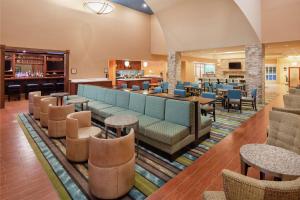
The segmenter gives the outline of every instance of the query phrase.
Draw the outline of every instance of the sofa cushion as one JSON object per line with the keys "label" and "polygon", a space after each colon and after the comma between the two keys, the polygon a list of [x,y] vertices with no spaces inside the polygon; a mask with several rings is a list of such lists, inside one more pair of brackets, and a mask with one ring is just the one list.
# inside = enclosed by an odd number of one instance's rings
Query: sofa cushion
{"label": "sofa cushion", "polygon": [[144,114],[145,110],[145,102],[146,96],[142,94],[134,93],[130,93],[130,97],[129,108],[130,110]]}
{"label": "sofa cushion", "polygon": [[158,119],[164,120],[165,110],[165,101],[166,99],[158,97],[151,96],[147,96],[146,98],[145,115],[155,118],[159,118]]}
{"label": "sofa cushion", "polygon": [[106,92],[104,102],[112,105],[116,105],[116,90],[114,90],[108,89]]}
{"label": "sofa cushion", "polygon": [[126,111],[122,111],[117,114],[124,115],[128,115],[137,116],[135,117],[142,115],[141,113],[130,110],[124,110]]}
{"label": "sofa cushion", "polygon": [[212,119],[209,117],[205,116],[201,116],[201,118],[199,118],[201,122],[200,127],[200,129],[202,129],[212,125]]}
{"label": "sofa cushion", "polygon": [[96,91],[95,93],[96,87],[94,86],[86,85],[84,89],[84,97],[91,99],[96,99]]}
{"label": "sofa cushion", "polygon": [[116,106],[128,109],[129,107],[130,93],[125,91],[117,91],[116,104]]}
{"label": "sofa cushion", "polygon": [[187,136],[188,136],[189,132],[189,128],[178,124],[171,123],[167,121],[161,121],[157,123],[155,123],[147,127],[145,127],[145,131],[144,135],[152,139],[169,145],[173,145],[175,144]]}
{"label": "sofa cushion", "polygon": [[98,115],[104,118],[110,117],[111,116],[122,111],[125,111],[125,109],[120,107],[108,107],[110,108],[106,108],[98,111],[99,114]]}
{"label": "sofa cushion", "polygon": [[107,89],[99,87],[96,89],[96,100],[99,101],[104,102],[105,100],[105,96]]}
{"label": "sofa cushion", "polygon": [[166,121],[181,125],[183,126],[190,127],[191,123],[191,102],[186,101],[174,100],[167,100],[166,103],[165,115],[165,119]]}
{"label": "sofa cushion", "polygon": [[139,121],[139,132],[141,133],[145,133],[145,127],[147,127],[151,125],[160,121],[162,120],[156,118],[150,117],[146,115],[139,115],[141,116],[137,116],[137,117]]}
{"label": "sofa cushion", "polygon": [[89,109],[94,113],[98,115],[100,114],[99,111],[106,108],[112,107],[112,105],[98,102],[99,103],[97,103],[90,105],[89,104]]}
{"label": "sofa cushion", "polygon": [[85,85],[79,84],[77,90],[77,95],[79,96],[83,96],[84,95],[84,91]]}

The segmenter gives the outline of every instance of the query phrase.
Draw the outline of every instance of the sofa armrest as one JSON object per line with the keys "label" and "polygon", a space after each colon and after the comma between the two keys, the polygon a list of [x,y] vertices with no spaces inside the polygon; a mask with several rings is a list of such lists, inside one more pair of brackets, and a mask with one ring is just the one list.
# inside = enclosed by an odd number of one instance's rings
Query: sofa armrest
{"label": "sofa armrest", "polygon": [[295,114],[300,115],[300,109],[295,109],[287,108],[273,107],[272,110],[275,111],[285,112]]}

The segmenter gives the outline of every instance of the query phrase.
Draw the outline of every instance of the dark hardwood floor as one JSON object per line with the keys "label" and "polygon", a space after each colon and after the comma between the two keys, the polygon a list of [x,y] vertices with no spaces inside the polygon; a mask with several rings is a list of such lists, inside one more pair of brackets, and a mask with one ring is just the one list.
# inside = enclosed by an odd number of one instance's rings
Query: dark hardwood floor
{"label": "dark hardwood floor", "polygon": [[[240,172],[239,149],[243,144],[252,143],[264,143],[266,138],[266,128],[268,124],[268,113],[273,105],[282,106],[282,96],[279,96],[263,109],[228,136],[177,176],[149,197],[150,200],[163,199],[201,199],[202,193],[206,190],[222,190],[222,182],[221,171],[225,168]],[[29,144],[16,119],[17,114],[21,112],[27,112],[27,101],[23,100],[6,103],[6,108],[0,110],[0,164],[1,166],[0,199],[4,200],[9,199],[57,199],[59,198],[56,192]],[[250,176],[259,177],[259,173],[254,170],[250,170]]]}

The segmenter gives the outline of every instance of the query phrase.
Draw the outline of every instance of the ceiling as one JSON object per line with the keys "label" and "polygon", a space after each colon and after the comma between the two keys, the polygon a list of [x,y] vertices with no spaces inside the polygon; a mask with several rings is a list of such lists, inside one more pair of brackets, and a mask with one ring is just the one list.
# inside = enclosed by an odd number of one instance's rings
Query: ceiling
{"label": "ceiling", "polygon": [[[184,52],[183,55],[186,56],[202,58],[215,59],[241,59],[245,58],[245,55],[244,46],[239,46],[235,47],[224,48],[214,49],[202,50],[196,51]],[[300,54],[300,41],[294,41],[290,42],[272,43],[265,44],[265,54],[266,58],[273,59],[289,56],[299,56]]]}
{"label": "ceiling", "polygon": [[[145,13],[150,15],[154,13],[152,11],[151,9],[146,3],[144,0],[111,0],[112,2],[117,3],[132,9]],[[147,5],[146,7],[143,5]]]}

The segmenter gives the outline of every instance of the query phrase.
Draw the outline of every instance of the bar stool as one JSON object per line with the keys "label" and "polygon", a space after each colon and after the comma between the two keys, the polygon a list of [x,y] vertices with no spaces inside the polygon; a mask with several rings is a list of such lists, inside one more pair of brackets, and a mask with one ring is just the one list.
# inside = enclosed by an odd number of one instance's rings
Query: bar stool
{"label": "bar stool", "polygon": [[28,95],[30,92],[39,91],[40,89],[40,88],[39,84],[33,83],[29,83],[31,84],[26,84],[25,89],[25,98],[28,99]]}
{"label": "bar stool", "polygon": [[64,83],[63,82],[60,82],[56,83],[56,92],[64,92]]}
{"label": "bar stool", "polygon": [[11,97],[16,97],[19,101],[21,98],[21,85],[17,84],[10,84],[12,85],[8,85],[7,88],[8,101],[10,101]]}
{"label": "bar stool", "polygon": [[43,83],[42,86],[42,95],[48,95],[52,93],[54,93],[56,88],[54,83]]}

